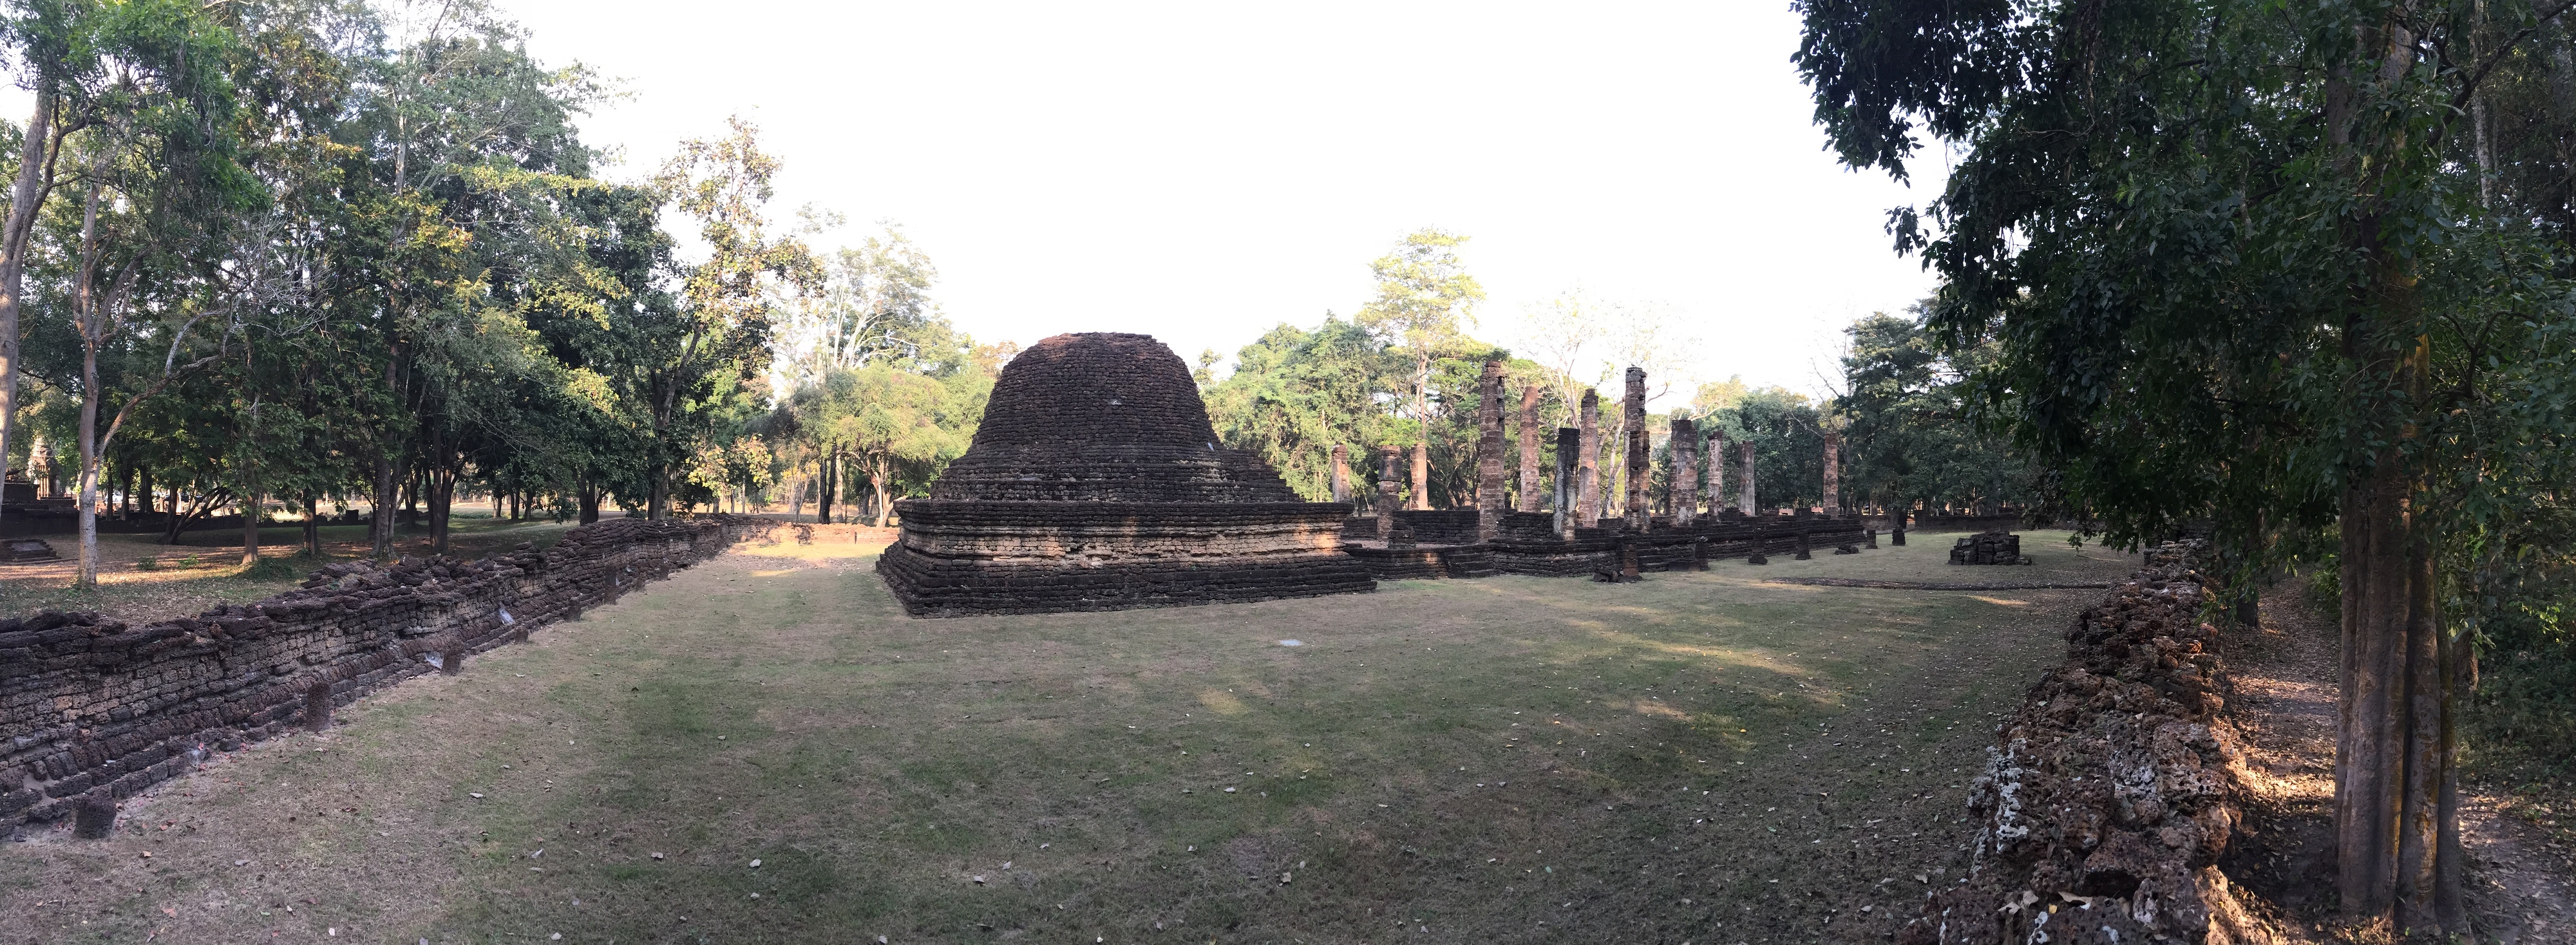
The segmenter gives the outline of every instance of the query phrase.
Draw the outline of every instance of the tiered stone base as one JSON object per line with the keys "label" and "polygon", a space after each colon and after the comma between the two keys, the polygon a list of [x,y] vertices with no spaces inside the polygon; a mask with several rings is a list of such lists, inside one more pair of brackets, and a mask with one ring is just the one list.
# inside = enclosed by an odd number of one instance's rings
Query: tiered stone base
{"label": "tiered stone base", "polygon": [[960,501],[909,501],[896,506],[905,526],[902,538],[879,558],[877,571],[911,615],[927,616],[1093,611],[1264,600],[1372,591],[1376,587],[1365,564],[1339,552],[1339,530],[1348,507],[1338,503],[1167,503]]}
{"label": "tiered stone base", "polygon": [[1350,544],[1344,546],[1345,553],[1364,564],[1375,580],[1396,580],[1488,577],[1497,574],[1494,549],[1488,544],[1471,544],[1437,546],[1421,545],[1392,549],[1379,545]]}
{"label": "tiered stone base", "polygon": [[1604,519],[1600,528],[1578,529],[1570,541],[1554,533],[1551,513],[1507,513],[1491,545],[1495,569],[1501,573],[1559,576],[1591,575],[1620,566],[1623,545],[1634,545],[1641,572],[1697,570],[1713,559],[1747,556],[1759,549],[1782,555],[1794,554],[1802,532],[1810,549],[1820,550],[1866,542],[1866,532],[1858,518],[1763,518],[1714,521],[1705,519],[1680,527],[1658,518],[1646,532],[1628,532],[1617,519]]}

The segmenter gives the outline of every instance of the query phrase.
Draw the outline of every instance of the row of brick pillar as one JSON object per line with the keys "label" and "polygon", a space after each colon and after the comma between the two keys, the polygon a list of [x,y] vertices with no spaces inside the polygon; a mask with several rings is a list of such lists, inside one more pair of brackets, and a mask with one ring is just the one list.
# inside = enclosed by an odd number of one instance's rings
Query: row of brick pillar
{"label": "row of brick pillar", "polygon": [[[1515,511],[1542,512],[1537,429],[1541,387],[1534,383],[1522,387],[1517,437],[1505,432],[1506,386],[1501,362],[1487,361],[1480,376],[1477,500],[1482,537],[1491,539],[1505,509],[1507,442],[1517,438],[1519,495]],[[1558,428],[1557,471],[1551,494],[1560,529],[1596,527],[1606,510],[1601,492],[1599,398],[1596,391],[1586,390],[1577,413],[1577,426]],[[1696,518],[1698,501],[1704,493],[1714,511],[1724,493],[1728,456],[1722,433],[1710,436],[1704,456],[1696,421],[1679,415],[1670,421],[1675,475],[1672,487],[1674,522],[1687,524]],[[1645,426],[1645,371],[1632,365],[1626,372],[1622,409],[1624,492],[1620,503],[1627,522],[1648,521],[1650,438]],[[1374,507],[1382,513],[1397,508],[1404,482],[1398,474],[1406,449],[1390,444],[1379,448],[1380,468]],[[1738,442],[1737,507],[1750,512],[1758,507],[1755,445]],[[1823,502],[1826,514],[1839,514],[1839,433],[1824,432]],[[1337,502],[1353,502],[1349,448],[1338,444],[1332,448],[1332,499]],[[1410,450],[1415,482],[1424,481],[1428,457],[1418,444]],[[1416,492],[1412,507],[1427,508],[1427,497]],[[1381,521],[1381,538],[1390,526]]]}

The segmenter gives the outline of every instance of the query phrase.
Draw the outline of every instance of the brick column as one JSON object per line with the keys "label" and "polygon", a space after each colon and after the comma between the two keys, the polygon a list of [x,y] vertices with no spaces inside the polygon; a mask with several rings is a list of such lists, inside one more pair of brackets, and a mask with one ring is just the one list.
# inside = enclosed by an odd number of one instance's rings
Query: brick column
{"label": "brick column", "polygon": [[1505,419],[1503,367],[1500,362],[1490,360],[1484,363],[1479,385],[1479,432],[1477,474],[1478,540],[1490,540],[1498,529],[1503,513],[1508,509],[1506,494],[1504,423]]}
{"label": "brick column", "polygon": [[1412,493],[1408,508],[1429,510],[1427,445],[1417,441],[1410,450],[1411,489]]}
{"label": "brick column", "polygon": [[1698,496],[1697,428],[1693,420],[1676,415],[1671,421],[1671,447],[1673,474],[1672,490],[1673,520],[1677,526],[1687,526],[1695,519]]}
{"label": "brick column", "polygon": [[1602,509],[1598,463],[1600,444],[1598,393],[1588,389],[1582,397],[1579,413],[1580,448],[1577,452],[1576,509],[1578,527],[1597,528]]}
{"label": "brick column", "polygon": [[1570,541],[1578,519],[1576,508],[1579,490],[1577,482],[1578,455],[1581,451],[1584,431],[1571,427],[1560,427],[1557,431],[1556,473],[1553,499],[1555,515],[1554,527],[1560,537]]}
{"label": "brick column", "polygon": [[1824,514],[1830,516],[1839,514],[1839,473],[1838,466],[1840,439],[1838,432],[1824,431],[1823,441],[1822,503]]}
{"label": "brick column", "polygon": [[1351,471],[1348,461],[1348,447],[1343,444],[1335,444],[1331,451],[1332,468],[1331,479],[1331,500],[1338,503],[1347,503],[1351,501],[1350,487]]}
{"label": "brick column", "polygon": [[1380,447],[1381,472],[1378,484],[1377,519],[1377,538],[1382,541],[1390,538],[1399,504],[1399,448],[1393,444]]}
{"label": "brick column", "polygon": [[1539,409],[1542,387],[1536,383],[1525,383],[1521,393],[1517,439],[1519,458],[1519,491],[1517,511],[1534,513],[1541,510]]}
{"label": "brick column", "polygon": [[1756,457],[1754,444],[1748,441],[1738,445],[1741,459],[1741,479],[1739,495],[1739,503],[1744,514],[1750,516],[1758,513],[1756,486]]}
{"label": "brick column", "polygon": [[1649,525],[1648,484],[1650,477],[1650,438],[1645,427],[1645,399],[1646,373],[1640,368],[1632,366],[1626,370],[1625,395],[1623,399],[1623,416],[1626,435],[1624,471],[1625,483],[1625,523],[1631,531],[1642,531]]}
{"label": "brick column", "polygon": [[1713,431],[1707,444],[1705,492],[1708,498],[1712,518],[1717,518],[1726,500],[1724,491],[1726,454],[1722,431]]}

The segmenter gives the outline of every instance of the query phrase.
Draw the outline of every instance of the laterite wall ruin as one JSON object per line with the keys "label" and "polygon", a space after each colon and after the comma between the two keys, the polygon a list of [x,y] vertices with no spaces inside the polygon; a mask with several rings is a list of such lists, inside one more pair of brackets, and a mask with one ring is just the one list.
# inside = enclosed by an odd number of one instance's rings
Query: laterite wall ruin
{"label": "laterite wall ruin", "polygon": [[68,816],[74,800],[89,791],[120,799],[182,772],[213,750],[231,750],[303,724],[305,696],[315,684],[327,684],[333,704],[346,704],[373,690],[433,669],[426,659],[457,641],[476,652],[500,646],[540,626],[573,617],[773,527],[768,520],[715,516],[663,522],[618,518],[575,529],[543,552],[528,546],[470,562],[442,557],[381,567],[365,562],[334,564],[314,573],[301,588],[251,604],[226,606],[197,616],[136,626],[94,613],[49,612],[0,622],[0,833]]}
{"label": "laterite wall ruin", "polygon": [[2238,736],[2223,715],[2228,675],[2217,653],[2218,631],[2200,617],[2205,593],[2188,544],[2178,544],[2150,553],[2148,567],[2081,615],[2068,632],[2068,658],[2031,688],[2020,708],[2005,721],[1969,796],[1969,812],[1980,824],[1969,877],[1928,897],[1922,913],[1896,935],[1900,945],[1991,945],[2043,941],[2060,945],[2245,942],[2262,938],[2215,864],[2238,828],[2242,756]]}

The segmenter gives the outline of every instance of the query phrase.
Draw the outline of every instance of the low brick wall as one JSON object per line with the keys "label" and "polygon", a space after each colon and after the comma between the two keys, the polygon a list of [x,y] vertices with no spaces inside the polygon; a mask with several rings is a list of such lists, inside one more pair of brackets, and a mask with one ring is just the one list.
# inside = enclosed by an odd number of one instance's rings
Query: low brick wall
{"label": "low brick wall", "polygon": [[364,562],[335,564],[313,573],[301,589],[245,605],[228,605],[198,616],[135,626],[99,614],[50,612],[0,622],[0,833],[65,817],[85,792],[121,799],[182,772],[210,750],[229,750],[303,724],[307,693],[324,684],[335,706],[432,668],[427,658],[458,642],[473,652],[492,649],[721,552],[734,542],[770,531],[775,522],[708,515],[674,522],[614,519],[575,529],[542,553],[529,546],[477,560],[408,559],[386,568]]}
{"label": "low brick wall", "polygon": [[2149,566],[2081,615],[2069,632],[2068,658],[2033,686],[2019,709],[2005,720],[1969,795],[1969,812],[1981,824],[1969,877],[1930,896],[1921,914],[1895,936],[1900,945],[1991,945],[2044,941],[2054,943],[2239,942],[2263,938],[2215,865],[2237,828],[2242,758],[2238,737],[2223,714],[2227,671],[2215,652],[2219,633],[2199,616],[2206,596],[2189,547],[2167,546],[2148,555]]}

